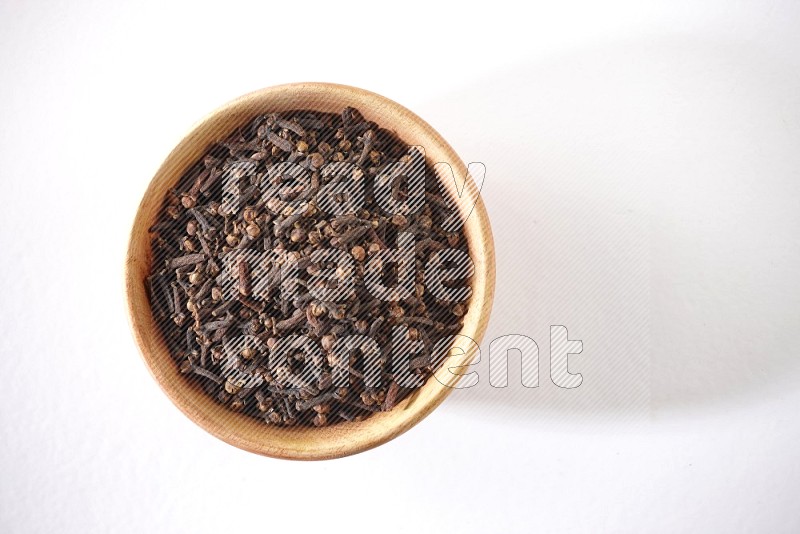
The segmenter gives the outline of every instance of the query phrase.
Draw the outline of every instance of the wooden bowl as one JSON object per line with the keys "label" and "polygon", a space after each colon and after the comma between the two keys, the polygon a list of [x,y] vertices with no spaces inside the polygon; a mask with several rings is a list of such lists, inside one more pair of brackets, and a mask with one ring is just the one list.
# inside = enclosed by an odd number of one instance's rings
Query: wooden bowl
{"label": "wooden bowl", "polygon": [[[453,374],[441,382],[433,377],[390,411],[377,413],[360,422],[343,422],[327,427],[279,427],[268,425],[254,418],[233,412],[216,402],[179,372],[177,364],[169,353],[151,312],[145,284],[152,262],[148,229],[156,219],[167,190],[176,184],[180,176],[216,142],[257,114],[302,109],[339,113],[346,105],[358,108],[366,118],[396,132],[407,144],[423,146],[430,165],[447,162],[459,178],[466,175],[466,167],[446,141],[428,124],[412,112],[385,97],[354,87],[323,83],[298,83],[267,88],[243,96],[221,107],[199,122],[168,156],[150,183],[139,206],[130,236],[125,273],[128,308],[133,333],[147,367],[165,393],[184,414],[208,432],[230,444],[249,451],[273,457],[303,460],[331,459],[361,452],[389,441],[418,423],[444,400],[457,380]],[[486,328],[494,295],[495,272],[493,240],[485,207],[479,198],[470,215],[468,206],[458,204],[463,216],[468,216],[464,229],[475,270],[471,285],[473,293],[461,333],[479,344]],[[469,343],[457,341],[454,345],[472,355]],[[443,180],[451,195],[457,194],[452,180]]]}

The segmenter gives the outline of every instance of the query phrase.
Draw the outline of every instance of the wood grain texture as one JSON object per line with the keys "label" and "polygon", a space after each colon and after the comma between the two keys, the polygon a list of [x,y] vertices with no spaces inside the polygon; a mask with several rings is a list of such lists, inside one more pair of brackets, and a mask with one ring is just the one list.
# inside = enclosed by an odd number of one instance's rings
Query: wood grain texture
{"label": "wood grain texture", "polygon": [[[446,385],[456,383],[457,377],[451,374],[441,383],[434,377],[390,411],[375,414],[361,422],[342,422],[329,427],[279,427],[266,425],[260,420],[233,412],[215,401],[181,375],[163,340],[152,315],[145,287],[145,279],[151,271],[151,256],[148,229],[156,219],[167,190],[175,185],[182,174],[216,142],[257,114],[302,109],[339,113],[346,105],[358,108],[366,118],[396,132],[407,144],[423,146],[429,163],[447,162],[459,177],[467,174],[466,166],[442,137],[422,119],[398,104],[382,96],[354,87],[323,83],[297,83],[267,88],[245,95],[221,107],[200,121],[167,157],[150,183],[139,206],[130,236],[125,269],[125,284],[129,315],[132,331],[148,369],[172,402],[189,418],[208,432],[234,446],[256,453],[272,457],[301,460],[331,459],[361,452],[391,440],[415,425],[441,403],[452,389]],[[469,215],[464,228],[475,269],[472,285],[473,294],[461,333],[479,344],[485,332],[494,296],[495,264],[493,241],[487,211],[479,198],[471,215],[468,207],[458,204],[463,216]],[[449,194],[457,196],[455,183],[444,181]],[[455,341],[454,346],[471,353],[468,342]]]}

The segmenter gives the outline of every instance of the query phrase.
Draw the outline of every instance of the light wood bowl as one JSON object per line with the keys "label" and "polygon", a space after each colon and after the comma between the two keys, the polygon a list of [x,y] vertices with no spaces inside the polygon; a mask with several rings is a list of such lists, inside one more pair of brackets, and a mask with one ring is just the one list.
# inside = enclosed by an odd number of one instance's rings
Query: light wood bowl
{"label": "light wood bowl", "polygon": [[[152,262],[148,229],[155,221],[168,189],[176,184],[180,176],[214,144],[257,114],[302,109],[339,113],[347,105],[361,110],[365,118],[396,132],[405,143],[424,147],[429,164],[447,162],[459,176],[466,176],[466,167],[446,141],[428,124],[412,112],[385,97],[354,87],[324,83],[297,83],[266,88],[243,96],[221,107],[199,122],[168,156],[151,181],[139,206],[130,236],[125,271],[127,301],[132,331],[149,371],[173,403],[189,418],[208,432],[234,446],[270,457],[303,460],[331,459],[361,452],[389,441],[418,423],[443,401],[458,379],[453,375],[443,384],[434,377],[390,411],[377,413],[360,422],[343,422],[327,427],[279,427],[268,425],[257,419],[234,412],[216,402],[179,372],[177,364],[169,353],[152,315],[145,287],[145,279],[149,274]],[[486,329],[493,300],[495,279],[494,246],[487,213],[480,197],[471,214],[463,212],[467,207],[459,205],[463,216],[469,215],[464,228],[475,270],[471,285],[473,293],[461,333],[479,344]],[[455,185],[444,180],[449,192],[456,195]],[[473,355],[466,342],[459,347]]]}

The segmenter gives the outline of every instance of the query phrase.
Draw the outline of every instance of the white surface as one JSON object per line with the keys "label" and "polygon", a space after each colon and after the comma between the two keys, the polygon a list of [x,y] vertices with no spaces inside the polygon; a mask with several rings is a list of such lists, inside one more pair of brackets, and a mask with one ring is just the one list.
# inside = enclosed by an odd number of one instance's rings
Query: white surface
{"label": "white surface", "polygon": [[[466,532],[798,532],[800,360],[795,339],[800,320],[800,10],[794,2],[538,2],[525,15],[498,1],[471,10],[408,2],[395,5],[303,2],[224,4],[5,1],[0,6],[0,164],[2,174],[0,314],[0,532],[232,532],[293,527],[305,531]],[[487,164],[484,198],[493,219],[498,254],[497,296],[488,339],[516,332],[534,337],[542,351],[541,386],[531,391],[512,385],[506,390],[490,390],[483,351],[479,389],[458,392],[418,427],[383,447],[354,457],[325,463],[293,463],[252,456],[212,438],[178,413],[148,375],[127,329],[121,278],[125,244],[136,205],[157,166],[192,123],[217,106],[248,90],[303,79],[359,85],[395,99],[423,116],[449,140],[464,159]],[[577,390],[560,390],[548,381],[548,333],[550,324],[564,324],[585,349],[569,363],[585,380]],[[530,238],[517,239],[520,224]]]}

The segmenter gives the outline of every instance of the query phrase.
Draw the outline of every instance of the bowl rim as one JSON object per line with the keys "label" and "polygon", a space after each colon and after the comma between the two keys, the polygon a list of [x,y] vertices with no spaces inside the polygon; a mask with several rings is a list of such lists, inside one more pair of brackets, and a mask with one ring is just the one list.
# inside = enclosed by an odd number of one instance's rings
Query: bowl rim
{"label": "bowl rim", "polygon": [[[410,128],[431,141],[425,148],[433,146],[443,157],[438,159],[450,164],[455,171],[471,180],[466,166],[442,136],[420,117],[396,102],[379,94],[352,86],[322,82],[300,82],[271,86],[247,93],[211,111],[192,126],[165,158],[149,183],[137,208],[129,235],[124,272],[126,308],[132,334],[147,369],[171,402],[193,422],[216,437],[238,448],[269,457],[299,460],[317,460],[337,458],[362,452],[392,440],[418,423],[438,407],[451,392],[452,387],[438,383],[431,377],[421,389],[433,388],[416,406],[403,408],[414,410],[394,425],[371,432],[362,431],[355,436],[359,439],[342,441],[330,446],[318,442],[309,448],[300,443],[275,443],[275,437],[293,431],[284,427],[271,427],[267,438],[259,440],[240,435],[226,420],[241,414],[212,415],[187,398],[186,391],[193,387],[188,381],[171,379],[177,370],[172,359],[172,370],[159,365],[147,319],[151,309],[139,305],[144,289],[144,280],[140,278],[143,263],[150,267],[150,262],[141,262],[140,232],[146,233],[151,223],[146,216],[151,200],[161,205],[162,198],[153,197],[156,192],[156,183],[170,174],[175,182],[182,173],[169,170],[179,165],[183,153],[195,145],[200,132],[211,127],[214,121],[232,114],[242,115],[255,102],[261,105],[290,94],[326,94],[335,99],[364,101],[363,106],[377,106],[383,114],[390,114],[397,119],[389,122],[383,120],[380,126],[396,130],[397,124],[407,120]],[[473,294],[464,325],[459,333],[479,344],[485,333],[494,298],[495,270],[494,245],[489,218],[480,193],[468,215],[475,221],[468,221],[472,234],[464,227],[470,253],[476,268],[472,284]],[[380,423],[374,414],[359,424],[366,428]],[[475,356],[471,352],[461,365],[467,365]],[[475,259],[476,248],[481,254]],[[194,161],[183,161],[190,166]],[[392,414],[397,408],[383,414]],[[402,404],[410,403],[407,397]]]}

